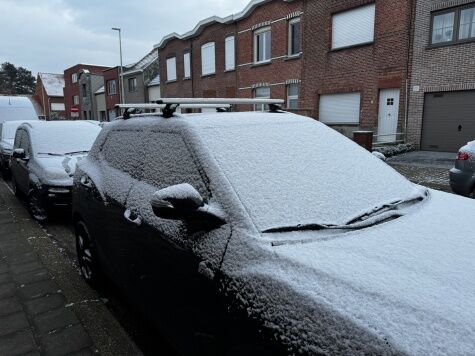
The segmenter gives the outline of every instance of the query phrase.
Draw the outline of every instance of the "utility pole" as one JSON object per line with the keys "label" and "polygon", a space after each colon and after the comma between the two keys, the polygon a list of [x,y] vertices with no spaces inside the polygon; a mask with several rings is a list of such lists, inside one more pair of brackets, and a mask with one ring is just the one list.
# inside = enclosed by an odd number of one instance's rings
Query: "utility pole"
{"label": "utility pole", "polygon": [[121,104],[124,104],[125,102],[124,86],[123,79],[123,67],[122,54],[121,35],[121,28],[113,27],[112,30],[114,31],[118,31],[119,35],[119,39],[120,59],[120,76],[119,80],[120,90],[120,96],[119,100]]}

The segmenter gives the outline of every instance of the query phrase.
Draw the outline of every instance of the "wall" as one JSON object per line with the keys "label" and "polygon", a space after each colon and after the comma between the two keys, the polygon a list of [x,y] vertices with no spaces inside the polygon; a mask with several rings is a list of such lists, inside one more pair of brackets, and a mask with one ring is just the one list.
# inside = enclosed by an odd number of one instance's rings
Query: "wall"
{"label": "wall", "polygon": [[[144,80],[143,73],[139,71],[131,74],[124,74],[124,103],[142,103],[146,102]],[[130,91],[129,84],[129,79],[136,78],[137,82],[137,86],[135,91]]]}
{"label": "wall", "polygon": [[475,1],[459,0],[418,0],[415,13],[414,30],[414,39],[411,74],[411,86],[408,123],[408,141],[414,144],[419,148],[421,141],[424,101],[425,93],[460,90],[475,90],[475,42],[438,47],[430,47],[430,32],[431,12],[455,6],[475,3]]}
{"label": "wall", "polygon": [[[103,71],[104,80],[105,96],[105,100],[106,110],[107,114],[110,110],[116,110],[115,105],[120,104],[120,86],[119,75],[120,67],[113,67],[115,68],[108,69]],[[107,82],[111,80],[116,80],[116,93],[110,96],[107,89]],[[110,120],[109,116],[107,120]]]}

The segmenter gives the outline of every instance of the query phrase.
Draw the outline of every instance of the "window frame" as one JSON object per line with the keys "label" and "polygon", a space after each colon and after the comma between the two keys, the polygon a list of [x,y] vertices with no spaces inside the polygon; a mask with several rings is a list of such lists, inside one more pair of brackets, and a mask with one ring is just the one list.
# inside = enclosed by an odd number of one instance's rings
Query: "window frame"
{"label": "window frame", "polygon": [[[128,78],[127,82],[128,86],[128,92],[136,92],[138,91],[137,78],[138,77],[130,77],[132,78]],[[131,82],[134,83],[131,89]]]}
{"label": "window frame", "polygon": [[[177,67],[176,56],[170,56],[172,57],[168,57],[165,62],[166,68],[166,73],[167,75],[166,82],[173,82],[177,81]],[[170,77],[169,68],[169,63],[171,63],[172,59],[174,62],[174,71],[175,77],[173,78],[168,78]]]}
{"label": "window frame", "polygon": [[[216,42],[212,41],[208,41],[210,42],[203,43],[201,46],[201,53],[200,51],[201,57],[201,75],[204,76],[208,76],[215,75],[216,73]],[[210,47],[213,47],[213,59],[212,57],[213,63],[213,71],[204,73],[204,63],[203,50]]]}
{"label": "window frame", "polygon": [[[369,45],[374,44],[376,36],[376,25],[377,17],[376,19],[377,11],[375,2],[371,2],[369,3],[360,5],[355,7],[349,8],[336,12],[332,13],[330,19],[330,30],[331,34],[330,39],[330,51],[337,51],[346,49],[351,48],[365,46]],[[346,45],[337,47],[334,47],[335,30],[334,25],[335,27],[335,16],[341,15],[347,13],[361,9],[367,7],[373,7],[374,9],[373,27],[372,38],[370,41],[365,41]]]}
{"label": "window frame", "polygon": [[[271,26],[267,26],[255,30],[253,34],[254,43],[253,48],[254,54],[253,56],[255,65],[256,64],[267,63],[272,61],[272,28]],[[258,45],[258,40],[259,36],[267,32],[271,33],[270,34],[270,57],[267,59],[259,60]],[[266,52],[265,50],[264,53]]]}
{"label": "window frame", "polygon": [[[300,55],[302,52],[302,34],[301,21],[301,17],[299,16],[300,17],[293,18],[288,21],[288,56],[291,57]],[[297,23],[299,24],[299,51],[296,53],[292,53],[293,45],[292,26]]]}
{"label": "window frame", "polygon": [[[475,42],[475,37],[470,37],[463,39],[459,39],[460,31],[460,25],[461,11],[469,9],[475,9],[475,4],[473,3],[464,5],[436,11],[430,13],[431,18],[430,20],[429,43],[429,47],[441,47],[450,45],[467,43],[471,42]],[[433,43],[434,20],[435,17],[441,15],[447,14],[449,13],[454,13],[454,21],[453,36],[451,41]]]}
{"label": "window frame", "polygon": [[[183,80],[192,78],[191,77],[191,52],[189,51],[185,51],[183,54]],[[188,64],[185,59],[188,55]]]}
{"label": "window frame", "polygon": [[71,74],[71,82],[74,84],[78,82],[78,74],[79,73],[75,72]]}
{"label": "window frame", "polygon": [[[115,78],[107,81],[107,93],[109,96],[118,94],[117,93],[117,86]],[[114,86],[113,84],[114,91],[113,92],[109,89],[111,88],[110,86],[113,82]]]}
{"label": "window frame", "polygon": [[73,105],[79,105],[79,95],[76,94],[72,96]]}
{"label": "window frame", "polygon": [[[225,71],[232,71],[236,69],[236,36],[233,34],[225,37],[224,41],[225,47],[224,45],[225,51],[225,57],[224,55],[225,63]],[[230,42],[232,38],[233,43],[231,44],[233,44],[232,49],[233,47],[233,59],[232,66],[228,67],[227,56],[227,51],[226,47],[229,40]]]}
{"label": "window frame", "polygon": [[[286,88],[287,96],[287,108],[290,109],[298,109],[299,100],[300,92],[300,84],[298,83],[290,83],[292,84],[287,84]],[[293,86],[294,84],[297,88],[297,95],[290,95],[290,87]],[[297,107],[295,108],[291,108],[289,104],[290,102],[290,100],[297,100]]]}
{"label": "window frame", "polygon": [[[271,86],[260,86],[253,89],[253,98],[258,99],[270,99],[272,95],[272,90]],[[266,104],[254,104],[254,111],[259,111],[263,112],[268,111],[269,106]],[[265,97],[261,96],[262,97],[258,97],[256,96],[257,92],[260,89],[268,89],[269,91],[269,95]]]}

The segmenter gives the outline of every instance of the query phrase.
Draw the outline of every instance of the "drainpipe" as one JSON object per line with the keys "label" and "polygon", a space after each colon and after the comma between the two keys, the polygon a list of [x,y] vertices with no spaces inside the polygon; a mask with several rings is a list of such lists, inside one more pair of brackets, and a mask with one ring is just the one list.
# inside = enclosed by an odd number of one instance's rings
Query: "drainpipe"
{"label": "drainpipe", "polygon": [[407,143],[407,132],[408,122],[408,118],[409,102],[408,104],[409,96],[409,79],[406,79],[405,84],[405,113],[404,132],[404,143]]}

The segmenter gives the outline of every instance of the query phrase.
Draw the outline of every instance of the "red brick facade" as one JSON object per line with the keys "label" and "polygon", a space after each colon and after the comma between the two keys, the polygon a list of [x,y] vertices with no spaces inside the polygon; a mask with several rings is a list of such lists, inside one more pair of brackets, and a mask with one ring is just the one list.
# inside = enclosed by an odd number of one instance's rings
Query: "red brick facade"
{"label": "red brick facade", "polygon": [[102,72],[110,67],[92,65],[82,64],[78,64],[76,65],[64,70],[64,78],[65,82],[64,93],[64,100],[65,104],[66,118],[70,119],[74,119],[71,110],[73,107],[79,109],[79,104],[74,106],[73,100],[73,96],[77,95],[80,96],[80,90],[78,82],[74,83],[72,81],[72,73],[78,73],[78,77],[80,71],[84,69],[88,70],[92,73],[102,74]]}
{"label": "red brick facade", "polygon": [[[331,1],[305,1],[304,11],[306,20],[304,27],[304,50],[305,54],[302,73],[303,83],[300,99],[302,107],[310,109],[313,117],[318,118],[320,95],[325,94],[360,92],[361,98],[359,127],[374,129],[378,124],[379,94],[380,89],[400,88],[400,99],[398,125],[399,131],[403,129],[406,113],[406,84],[408,77],[408,60],[410,41],[411,11],[411,1],[369,0],[333,0]],[[331,50],[332,36],[332,15],[339,12],[361,6],[367,4],[375,4],[375,23],[374,42],[345,49]],[[346,132],[357,129],[358,125],[352,127],[342,127]]]}
{"label": "red brick facade", "polygon": [[[115,106],[120,103],[120,88],[119,75],[120,67],[112,67],[114,68],[104,70],[102,73],[104,77],[105,102],[106,104],[107,120],[109,121],[113,118],[109,116],[110,110],[114,111],[116,114],[114,117],[118,116],[118,111]],[[115,81],[115,89],[116,87],[115,93],[109,93],[109,89],[108,84],[111,81]]]}
{"label": "red brick facade", "polygon": [[[190,51],[190,41],[177,39],[173,39],[168,42],[164,48],[159,49],[160,63],[161,93],[162,97],[193,97],[193,89],[191,77],[189,78],[184,78],[184,61],[183,57],[184,53]],[[176,57],[176,67],[177,79],[174,81],[170,81],[167,77],[167,67],[166,60],[173,57]],[[196,72],[192,68],[191,76]]]}

